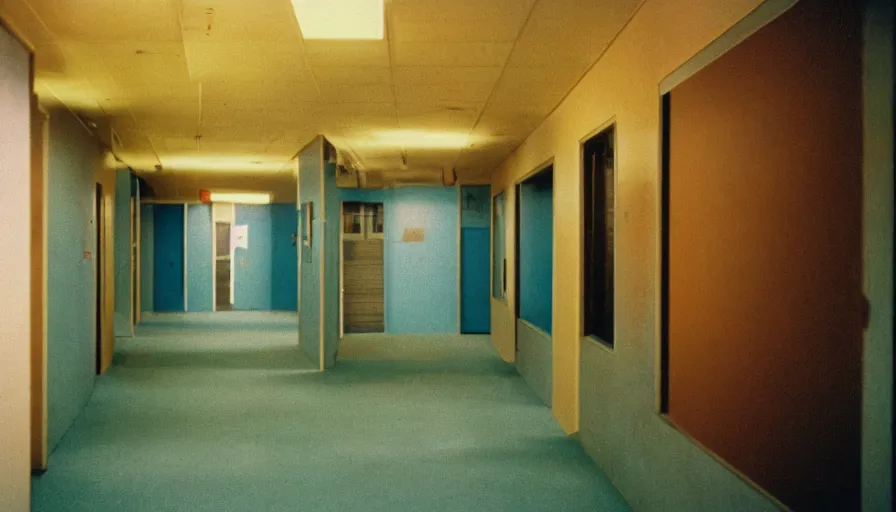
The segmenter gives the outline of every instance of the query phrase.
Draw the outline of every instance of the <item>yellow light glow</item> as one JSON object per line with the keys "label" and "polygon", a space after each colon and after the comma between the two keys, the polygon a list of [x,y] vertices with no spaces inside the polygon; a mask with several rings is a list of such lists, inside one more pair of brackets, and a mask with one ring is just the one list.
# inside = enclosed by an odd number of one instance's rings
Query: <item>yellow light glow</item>
{"label": "yellow light glow", "polygon": [[270,204],[272,199],[270,193],[257,193],[235,192],[211,192],[210,198],[213,203],[218,202],[244,204]]}
{"label": "yellow light glow", "polygon": [[471,142],[471,134],[467,132],[454,132],[419,130],[382,130],[374,133],[367,137],[352,142],[352,146],[357,147],[384,148],[431,149],[460,149],[468,147]]}
{"label": "yellow light glow", "polygon": [[384,0],[292,0],[297,19],[305,39],[379,40],[384,39]]}
{"label": "yellow light glow", "polygon": [[288,170],[285,163],[288,158],[274,156],[245,154],[224,155],[216,154],[161,154],[160,159],[164,169],[172,171],[215,172],[261,173],[274,172],[282,172]]}

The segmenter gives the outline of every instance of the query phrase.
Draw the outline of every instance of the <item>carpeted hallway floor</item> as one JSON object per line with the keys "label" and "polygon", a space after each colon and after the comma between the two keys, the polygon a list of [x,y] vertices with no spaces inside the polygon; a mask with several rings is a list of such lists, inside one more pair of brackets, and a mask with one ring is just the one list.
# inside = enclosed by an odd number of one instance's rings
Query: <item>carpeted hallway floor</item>
{"label": "carpeted hallway floor", "polygon": [[50,458],[49,472],[33,480],[33,510],[38,512],[297,511],[605,511],[628,510],[623,499],[573,439],[567,437],[511,366],[502,362],[490,348],[487,337],[370,335],[349,337],[343,342],[337,367],[324,373],[317,373],[297,349],[295,316],[222,314],[217,317],[158,316],[140,328],[136,339],[119,340],[114,366],[98,382],[91,401]]}

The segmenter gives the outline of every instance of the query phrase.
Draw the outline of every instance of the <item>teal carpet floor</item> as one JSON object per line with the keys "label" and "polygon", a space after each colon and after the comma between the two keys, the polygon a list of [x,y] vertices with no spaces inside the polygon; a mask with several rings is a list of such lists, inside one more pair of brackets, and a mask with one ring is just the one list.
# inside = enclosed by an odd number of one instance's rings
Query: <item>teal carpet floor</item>
{"label": "teal carpet floor", "polygon": [[337,367],[322,374],[297,349],[295,315],[246,315],[223,313],[218,316],[158,316],[139,328],[137,338],[119,340],[114,365],[98,382],[91,401],[51,456],[48,472],[32,481],[34,512],[301,511],[606,511],[629,510],[623,499],[575,441],[567,437],[510,364],[503,363],[492,351],[487,337],[363,335],[345,338]]}

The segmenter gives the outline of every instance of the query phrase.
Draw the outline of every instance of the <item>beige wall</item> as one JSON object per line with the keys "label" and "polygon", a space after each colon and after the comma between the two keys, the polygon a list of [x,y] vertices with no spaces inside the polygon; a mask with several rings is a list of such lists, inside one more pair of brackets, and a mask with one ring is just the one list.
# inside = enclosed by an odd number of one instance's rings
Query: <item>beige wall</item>
{"label": "beige wall", "polygon": [[30,491],[30,328],[30,196],[30,140],[31,74],[29,51],[0,24],[0,103],[3,113],[3,126],[0,132],[0,238],[3,242],[0,246],[0,348],[0,510],[7,512],[25,511],[29,509]]}
{"label": "beige wall", "polygon": [[[506,189],[508,219],[514,219],[512,184],[544,162],[554,157],[555,181],[554,246],[555,255],[553,324],[554,362],[553,412],[564,430],[571,433],[579,429],[578,378],[582,316],[581,290],[582,241],[581,237],[582,185],[579,142],[613,120],[617,127],[617,278],[616,282],[617,338],[615,352],[605,352],[609,364],[626,366],[639,386],[654,389],[653,366],[657,325],[658,199],[660,112],[659,82],[760,4],[760,0],[647,0],[609,49],[555,111],[496,172],[493,179],[493,193]],[[495,346],[502,355],[511,352],[514,340],[510,329],[493,335]],[[508,282],[509,306],[494,303],[493,316],[511,317],[515,282]],[[508,221],[508,275],[513,275],[513,220]]]}
{"label": "beige wall", "polygon": [[[553,156],[555,168],[553,413],[564,430],[592,438],[589,450],[636,510],[772,510],[776,506],[658,415],[659,268],[660,82],[761,4],[762,0],[647,0],[605,54],[548,119],[494,173],[492,191],[507,193],[507,255],[510,268],[513,262],[513,183]],[[866,201],[865,212],[865,280],[872,313],[872,328],[866,335],[865,408],[863,473],[865,510],[887,510],[891,501],[892,341],[893,182],[892,87],[892,6],[871,0],[890,15],[888,23],[870,23],[866,30],[877,44],[876,61],[866,65],[866,79],[876,77],[875,85],[866,84],[866,103],[872,91],[876,115],[866,119],[866,129],[876,129],[876,135],[866,133],[865,164]],[[579,141],[613,121],[617,128],[616,350],[586,343],[588,363],[600,377],[588,384],[589,426],[580,414],[580,363],[583,351],[581,343],[582,190]],[[514,281],[509,280],[509,304],[492,300],[493,344],[505,360],[512,358],[514,342],[513,315]],[[781,12],[789,1],[768,0],[763,7]],[[869,366],[866,359],[873,356],[878,363]]]}
{"label": "beige wall", "polygon": [[103,286],[101,323],[102,337],[101,371],[105,372],[111,364],[114,354],[115,336],[114,327],[115,289],[114,228],[115,213],[116,169],[110,165],[110,160],[103,158],[97,158],[95,176],[95,181],[103,186],[103,231],[100,245],[103,251],[102,260]]}

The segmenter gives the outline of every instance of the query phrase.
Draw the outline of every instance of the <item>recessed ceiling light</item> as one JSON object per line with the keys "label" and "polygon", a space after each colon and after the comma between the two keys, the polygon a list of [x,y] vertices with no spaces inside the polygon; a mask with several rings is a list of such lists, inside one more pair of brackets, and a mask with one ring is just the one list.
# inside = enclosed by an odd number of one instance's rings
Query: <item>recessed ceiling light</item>
{"label": "recessed ceiling light", "polygon": [[211,192],[210,197],[212,202],[234,203],[241,204],[269,204],[271,201],[271,194],[267,193],[230,192]]}
{"label": "recessed ceiling light", "polygon": [[379,40],[384,39],[384,0],[292,0],[297,19],[305,39]]}

